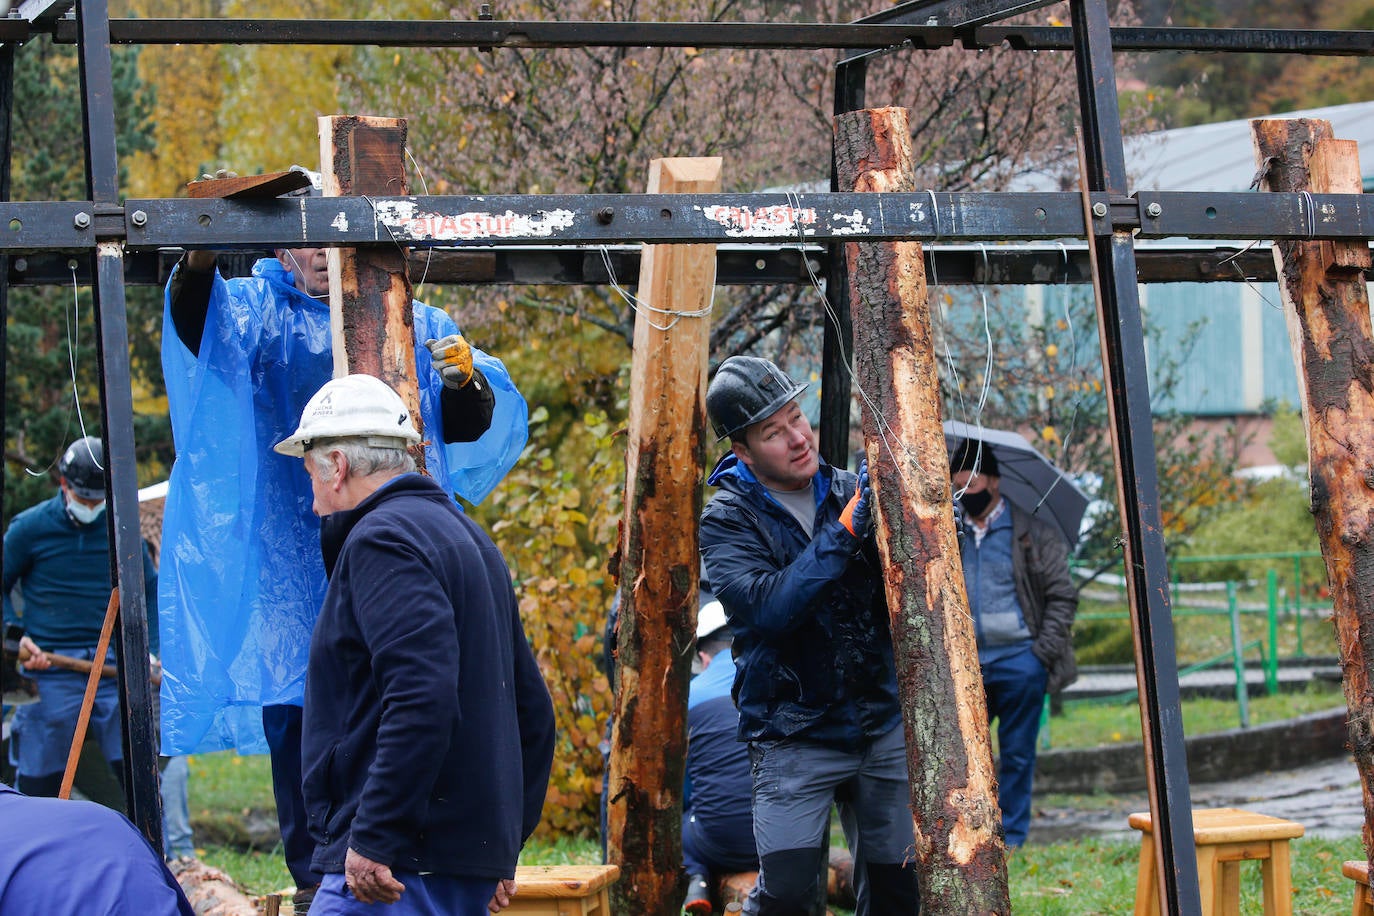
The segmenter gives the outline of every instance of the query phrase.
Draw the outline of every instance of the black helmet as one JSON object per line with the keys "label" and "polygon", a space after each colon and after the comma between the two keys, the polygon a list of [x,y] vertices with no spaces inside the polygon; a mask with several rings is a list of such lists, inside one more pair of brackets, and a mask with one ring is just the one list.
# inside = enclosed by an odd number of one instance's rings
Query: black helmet
{"label": "black helmet", "polygon": [[105,499],[104,454],[103,443],[98,437],[88,436],[72,443],[58,462],[57,469],[75,495],[85,500],[101,500]]}
{"label": "black helmet", "polygon": [[708,387],[706,398],[707,410],[719,440],[767,418],[798,396],[807,386],[796,384],[771,361],[752,356],[732,356],[722,362]]}

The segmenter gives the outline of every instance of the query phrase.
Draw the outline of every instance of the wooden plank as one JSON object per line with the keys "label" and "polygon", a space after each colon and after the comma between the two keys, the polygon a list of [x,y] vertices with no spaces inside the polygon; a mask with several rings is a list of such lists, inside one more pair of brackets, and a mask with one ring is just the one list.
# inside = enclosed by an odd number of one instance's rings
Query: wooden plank
{"label": "wooden plank", "polygon": [[[904,723],[922,909],[937,913],[1007,913],[1011,909],[983,686],[952,511],[952,498],[941,418],[940,391],[921,245],[916,242],[868,242],[846,244],[855,344],[855,379],[863,393],[862,423],[876,507],[877,542],[883,564]],[[912,191],[915,181],[906,110],[887,108],[847,113],[835,119],[835,160],[840,191]]]}
{"label": "wooden plank", "polygon": [[275,197],[309,187],[311,179],[301,171],[290,171],[266,173],[260,175],[194,180],[187,184],[187,196],[191,198],[246,199]]}
{"label": "wooden plank", "polygon": [[[393,242],[360,248],[330,248],[329,255],[331,324],[334,337],[334,374],[367,373],[385,381],[401,394],[421,435],[425,433],[420,405],[414,346],[412,288],[407,268],[407,250]],[[406,122],[402,119],[356,116],[331,116],[319,118],[324,196],[407,195],[408,189],[405,167]],[[424,471],[423,448],[412,448],[419,470]]]}
{"label": "wooden plank", "polygon": [[[623,870],[611,892],[614,913],[679,915],[685,891],[681,845],[681,799],[686,751],[687,695],[698,602],[699,542],[696,521],[702,508],[706,434],[705,397],[710,313],[715,277],[715,245],[654,246],[643,251],[634,337],[627,444],[627,483],[618,559],[612,562],[622,590],[617,640],[616,693],[608,803],[608,859]],[[655,159],[650,165],[649,194],[710,193],[720,190],[721,159],[717,158]]]}
{"label": "wooden plank", "polygon": [[[1272,246],[1298,378],[1308,445],[1311,505],[1328,574],[1348,711],[1348,742],[1361,777],[1365,816],[1363,836],[1367,856],[1374,856],[1374,646],[1374,513],[1370,509],[1374,475],[1374,343],[1368,289],[1359,270],[1331,269],[1340,260],[1319,241],[1279,240]],[[1280,192],[1361,193],[1358,164],[1339,161],[1358,154],[1352,145],[1331,147],[1331,123],[1314,119],[1275,119],[1250,122],[1264,190]]]}

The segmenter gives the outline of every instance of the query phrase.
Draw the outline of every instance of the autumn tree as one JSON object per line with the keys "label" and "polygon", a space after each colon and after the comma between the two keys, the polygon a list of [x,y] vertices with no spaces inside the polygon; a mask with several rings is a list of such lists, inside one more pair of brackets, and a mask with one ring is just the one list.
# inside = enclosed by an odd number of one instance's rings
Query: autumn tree
{"label": "autumn tree", "polygon": [[[16,288],[10,290],[6,354],[7,390],[4,476],[6,522],[14,513],[52,495],[54,482],[49,473],[65,445],[84,434],[99,434],[101,421],[93,298],[90,289],[78,285],[75,274],[71,283],[60,287]],[[86,195],[82,145],[72,140],[83,136],[77,61],[74,48],[56,45],[44,36],[18,48],[15,57],[15,97],[11,196],[18,200],[82,200]],[[160,302],[147,291],[129,291],[127,303],[136,404],[135,428],[142,482],[152,482],[170,463],[171,438],[163,404],[158,399],[162,389],[157,349]],[[112,58],[119,151],[131,153],[147,148],[153,96],[136,74],[137,50],[119,48]]]}

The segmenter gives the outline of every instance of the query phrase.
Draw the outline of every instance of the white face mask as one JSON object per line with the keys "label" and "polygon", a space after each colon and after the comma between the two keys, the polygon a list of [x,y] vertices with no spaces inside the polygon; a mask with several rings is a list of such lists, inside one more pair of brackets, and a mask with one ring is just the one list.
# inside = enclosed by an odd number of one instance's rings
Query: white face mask
{"label": "white face mask", "polygon": [[78,524],[88,525],[94,522],[104,511],[106,505],[104,500],[93,506],[88,506],[68,497],[66,508],[69,514]]}

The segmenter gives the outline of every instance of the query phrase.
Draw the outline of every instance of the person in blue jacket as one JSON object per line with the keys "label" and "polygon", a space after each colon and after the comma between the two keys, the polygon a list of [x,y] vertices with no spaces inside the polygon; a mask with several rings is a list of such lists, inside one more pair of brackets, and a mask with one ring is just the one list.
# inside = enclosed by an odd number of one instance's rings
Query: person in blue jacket
{"label": "person in blue jacket", "polygon": [[[111,594],[111,556],[107,524],[103,442],[94,436],[73,441],[58,461],[59,494],[15,516],[4,535],[3,600],[6,623],[22,623],[24,634],[19,643],[30,659],[23,665],[39,686],[39,701],[17,708],[9,750],[19,790],[28,796],[58,796],[87,682],[87,674],[51,666],[46,651],[93,661]],[[100,678],[88,726],[88,738],[95,738],[119,781],[124,777],[120,705],[115,678]],[[157,603],[157,573],[145,544],[143,554],[150,651],[158,652]],[[110,648],[104,661],[113,664],[116,656]]]}
{"label": "person in blue jacket", "polygon": [[125,816],[92,802],[27,796],[0,782],[0,824],[4,824],[4,841],[0,843],[0,912],[8,916],[52,916],[56,914],[81,914],[85,916],[118,916],[134,912],[147,916],[192,916],[195,912],[159,854]]}
{"label": "person in blue jacket", "polygon": [[[305,824],[300,788],[300,714],[310,637],[326,588],[308,482],[293,463],[271,449],[293,429],[307,400],[334,373],[325,249],[281,249],[254,264],[251,277],[224,280],[217,272],[215,252],[190,252],[171,275],[165,297],[162,356],[176,451],[165,507],[160,603],[163,644],[162,737],[169,755],[234,748],[255,754],[269,749],[285,858],[297,886],[297,914],[304,913],[319,876],[308,868],[313,849]],[[447,493],[480,503],[518,459],[527,438],[527,406],[500,360],[469,347],[446,312],[414,302],[413,322],[426,469]]]}
{"label": "person in blue jacket", "polygon": [[748,742],[753,763],[754,830],[760,858],[760,877],[746,904],[745,913],[807,914],[828,845],[824,835],[834,803],[854,856],[858,916],[911,914],[918,910],[913,828],[891,634],[881,572],[869,526],[871,499],[865,465],[858,475],[828,466],[819,458],[812,429],[796,400],[803,390],[767,359],[736,355],[722,362],[707,389],[707,409],[718,436],[731,439],[731,451],[720,460],[708,479],[719,491],[701,513],[700,544],[708,576],[730,620],[737,671],[732,689],[740,714],[739,739]]}
{"label": "person in blue jacket", "polygon": [[420,439],[398,394],[370,375],[352,375],[326,383],[306,406],[298,429],[276,446],[278,453],[303,458],[321,523],[321,549],[330,583],[311,642],[303,730],[304,792],[311,833],[317,844],[312,867],[325,876],[311,910],[319,914],[376,912],[372,904],[390,904],[389,913],[481,916],[509,902],[518,853],[540,819],[553,757],[554,724],[552,703],[521,625],[509,570],[497,547],[476,523],[464,515],[436,482],[418,474],[408,448]]}
{"label": "person in blue jacket", "polygon": [[684,864],[689,877],[685,911],[691,914],[712,913],[712,881],[722,875],[758,871],[758,853],[753,833],[751,765],[747,747],[738,741],[739,716],[731,694],[736,668],[731,653],[732,637],[721,602],[712,599],[699,609],[696,652],[702,670],[690,681],[687,720],[688,736],[682,834]]}

